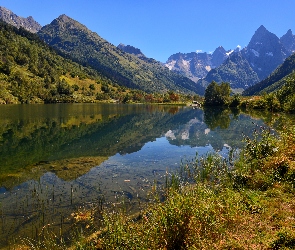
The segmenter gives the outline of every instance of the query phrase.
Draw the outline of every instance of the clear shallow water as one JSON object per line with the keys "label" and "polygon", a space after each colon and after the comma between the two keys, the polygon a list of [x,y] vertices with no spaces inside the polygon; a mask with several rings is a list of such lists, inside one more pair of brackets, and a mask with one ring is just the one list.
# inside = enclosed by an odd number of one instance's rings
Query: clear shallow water
{"label": "clear shallow water", "polygon": [[195,159],[196,154],[201,155],[214,150],[226,155],[229,147],[238,148],[242,146],[242,133],[250,134],[255,125],[263,125],[260,120],[252,120],[249,116],[234,114],[228,111],[210,110],[205,112],[185,107],[130,105],[87,104],[58,104],[54,105],[22,105],[0,106],[0,207],[1,211],[0,230],[0,248],[21,237],[38,237],[48,228],[55,230],[56,234],[66,234],[70,231],[73,220],[70,214],[81,208],[113,203],[126,200],[129,210],[135,211],[141,201],[146,201],[148,192],[156,181],[160,184],[164,183],[166,174],[172,172],[179,167],[182,161]]}

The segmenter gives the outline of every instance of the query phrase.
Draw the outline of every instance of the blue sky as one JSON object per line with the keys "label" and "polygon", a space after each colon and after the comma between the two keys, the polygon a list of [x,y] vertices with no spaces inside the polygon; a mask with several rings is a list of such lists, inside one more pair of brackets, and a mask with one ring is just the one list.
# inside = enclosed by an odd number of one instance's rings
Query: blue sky
{"label": "blue sky", "polygon": [[120,43],[132,45],[141,49],[146,56],[165,62],[170,55],[179,52],[187,53],[199,50],[206,52],[211,52],[221,45],[226,49],[234,49],[238,45],[245,47],[249,42],[252,36],[259,26],[263,25],[271,32],[280,37],[290,29],[295,33],[295,0],[289,0],[49,0],[0,0],[0,5],[9,9],[19,16],[26,17],[31,16],[43,26],[49,23],[60,15],[65,14],[80,22],[99,35],[116,46]]}

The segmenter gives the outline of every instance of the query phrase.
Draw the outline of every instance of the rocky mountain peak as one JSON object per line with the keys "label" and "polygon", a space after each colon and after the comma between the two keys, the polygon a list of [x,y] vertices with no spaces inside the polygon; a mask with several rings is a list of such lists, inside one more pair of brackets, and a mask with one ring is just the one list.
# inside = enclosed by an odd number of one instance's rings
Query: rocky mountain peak
{"label": "rocky mountain peak", "polygon": [[295,34],[294,36],[291,29],[289,29],[286,34],[281,37],[280,40],[281,42],[285,47],[288,51],[290,53],[294,53],[295,51]]}
{"label": "rocky mountain peak", "polygon": [[27,18],[20,17],[15,14],[11,11],[5,8],[0,6],[0,19],[1,19],[5,22],[14,26],[18,28],[22,27],[27,30],[33,33],[35,33],[39,31],[42,27],[41,25],[34,20],[32,16],[30,16]]}
{"label": "rocky mountain peak", "polygon": [[268,32],[268,31],[265,27],[264,25],[261,25],[257,30],[256,32]]}
{"label": "rocky mountain peak", "polygon": [[136,48],[133,46],[129,45],[125,45],[121,43],[116,47],[123,51],[127,53],[132,54],[138,57],[144,57],[146,56],[142,53],[140,49]]}
{"label": "rocky mountain peak", "polygon": [[79,42],[80,39],[90,39],[103,40],[96,33],[92,32],[84,25],[64,14],[62,14],[51,22],[50,24],[44,26],[38,33],[41,38],[47,43],[51,44],[51,39],[54,35],[58,37],[63,35],[61,34],[68,34],[69,37],[72,43],[73,41]]}
{"label": "rocky mountain peak", "polygon": [[250,41],[247,47],[249,48],[256,47],[263,47],[270,43],[279,43],[279,38],[274,34],[270,32],[262,25],[255,31],[255,32]]}
{"label": "rocky mountain peak", "polygon": [[265,79],[276,67],[282,63],[289,54],[287,50],[280,41],[280,39],[274,34],[268,31],[264,26],[260,26],[251,39],[247,47],[242,50],[243,55],[247,60],[250,64],[253,69],[258,75],[260,80]]}
{"label": "rocky mountain peak", "polygon": [[289,29],[286,34],[286,35],[291,36],[293,36],[292,30],[290,29]]}
{"label": "rocky mountain peak", "polygon": [[[61,15],[57,18],[53,20],[50,24],[52,26],[60,26],[66,28],[64,27],[68,27],[66,25],[70,24],[75,26],[76,24],[78,27],[78,22],[64,14]],[[46,26],[48,26],[47,24]]]}
{"label": "rocky mountain peak", "polygon": [[223,46],[218,46],[220,47],[217,47],[213,53],[214,54],[215,53],[219,53],[219,52],[223,53],[227,52],[226,51]]}
{"label": "rocky mountain peak", "polygon": [[69,17],[65,14],[63,14],[61,15],[57,18],[58,21],[63,22],[72,22],[75,20]]}
{"label": "rocky mountain peak", "polygon": [[212,55],[212,63],[213,67],[217,67],[224,62],[227,57],[226,51],[222,46],[218,46],[220,47],[216,48]]}
{"label": "rocky mountain peak", "polygon": [[214,68],[219,66],[227,58],[229,53],[221,46],[220,46],[211,54],[204,52],[179,53],[170,56],[166,62],[165,66],[172,70],[176,71],[184,75],[192,80],[196,82],[201,78],[203,78],[207,75],[210,70]]}

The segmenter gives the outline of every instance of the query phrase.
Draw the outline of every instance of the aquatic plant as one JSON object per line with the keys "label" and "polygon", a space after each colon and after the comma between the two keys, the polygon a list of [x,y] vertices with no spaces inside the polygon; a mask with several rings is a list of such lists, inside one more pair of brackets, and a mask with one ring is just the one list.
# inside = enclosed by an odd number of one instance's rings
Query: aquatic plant
{"label": "aquatic plant", "polygon": [[[238,157],[233,149],[227,159],[217,154],[198,156],[193,161],[183,161],[181,167],[178,172],[170,173],[166,172],[164,190],[154,183],[150,194],[152,202],[145,204],[138,215],[131,215],[127,213],[123,203],[102,210],[100,216],[96,218],[101,224],[96,227],[96,231],[89,236],[82,231],[71,249],[233,249],[294,249],[295,205],[295,127],[286,128],[277,136],[267,127],[258,127],[253,133],[253,137],[245,137],[246,144]],[[76,218],[81,218],[78,212]]]}

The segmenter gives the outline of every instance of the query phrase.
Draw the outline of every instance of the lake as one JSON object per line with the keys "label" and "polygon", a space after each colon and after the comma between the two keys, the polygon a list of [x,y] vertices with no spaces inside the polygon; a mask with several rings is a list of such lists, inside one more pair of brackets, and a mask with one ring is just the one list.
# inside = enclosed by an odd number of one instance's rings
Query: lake
{"label": "lake", "polygon": [[215,151],[225,156],[231,148],[238,149],[242,147],[242,134],[251,134],[256,125],[264,125],[260,119],[254,119],[247,115],[228,110],[208,109],[204,111],[182,106],[99,104],[54,104],[50,105],[0,105],[0,249],[26,237],[37,238],[50,228],[57,235],[70,234],[74,212],[99,206],[109,206],[124,201],[127,210],[131,212],[138,210],[140,205],[149,201],[147,194],[155,184],[160,185],[164,184],[166,176],[172,173],[184,162],[193,160],[197,155],[202,155]]}

